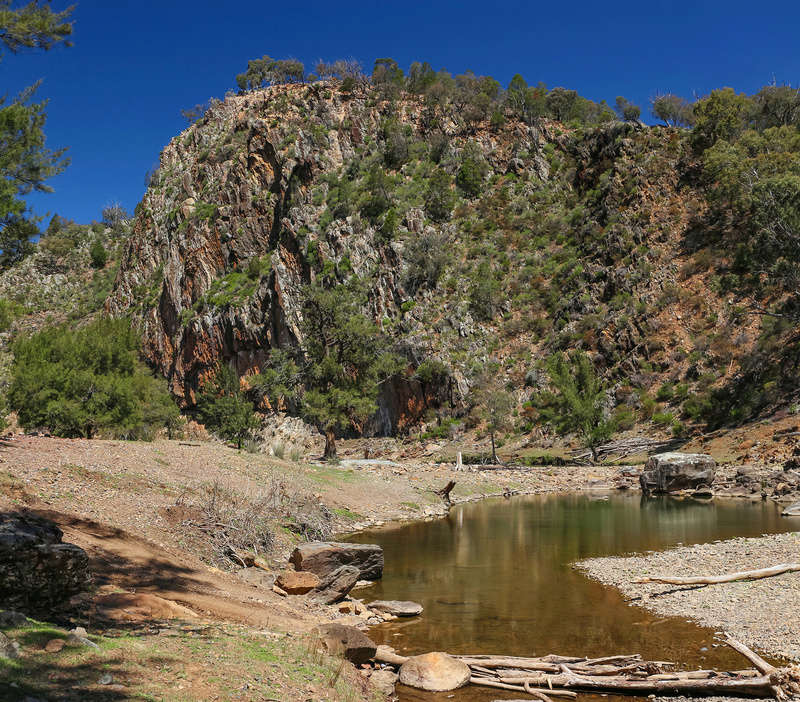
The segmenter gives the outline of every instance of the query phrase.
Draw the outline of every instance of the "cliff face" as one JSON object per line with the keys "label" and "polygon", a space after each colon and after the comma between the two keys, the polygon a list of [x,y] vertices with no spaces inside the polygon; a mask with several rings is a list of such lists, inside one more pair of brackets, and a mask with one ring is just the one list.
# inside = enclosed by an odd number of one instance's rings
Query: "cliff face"
{"label": "cliff face", "polygon": [[[310,255],[319,261],[348,259],[355,274],[371,277],[370,312],[377,321],[397,318],[402,304],[410,299],[402,284],[403,246],[379,240],[374,228],[355,217],[332,221],[323,231],[318,224],[326,208],[324,177],[341,169],[377,138],[389,108],[367,96],[348,96],[318,85],[280,87],[216,103],[203,119],[172,140],[162,153],[160,164],[137,211],[133,233],[106,309],[114,314],[133,311],[143,325],[146,357],[169,378],[171,390],[190,405],[199,381],[221,359],[234,363],[241,376],[258,370],[272,349],[298,344],[300,340],[300,287],[311,278]],[[397,423],[398,416],[423,410],[429,399],[418,383],[411,383],[384,399],[391,417],[383,417],[383,430]],[[516,125],[517,148],[535,152],[543,138],[534,129]],[[514,156],[493,139],[484,145],[492,152],[492,167],[502,172]],[[410,207],[400,229],[421,234],[426,225],[422,211]],[[400,123],[421,131],[419,105],[407,103],[399,110]],[[542,159],[532,159],[534,167],[548,168]]]}
{"label": "cliff face", "polygon": [[[456,111],[438,112],[408,97],[391,104],[372,92],[347,95],[329,84],[274,87],[216,103],[202,119],[171,141],[141,203],[107,308],[113,314],[133,313],[143,326],[146,356],[169,380],[172,392],[189,406],[201,381],[221,359],[234,364],[241,376],[258,372],[272,350],[301,344],[301,288],[329,261],[344,263],[371,285],[367,313],[398,341],[412,368],[429,358],[442,360],[452,372],[446,387],[411,379],[384,386],[372,431],[386,433],[412,425],[432,406],[462,406],[478,365],[492,357],[522,404],[542,381],[535,362],[554,349],[583,348],[595,354],[595,362],[614,382],[614,403],[639,409],[641,396],[663,383],[695,382],[709,370],[690,355],[699,333],[713,340],[729,334],[721,300],[708,289],[709,266],[695,265],[695,250],[687,244],[702,220],[704,201],[689,184],[691,168],[681,132],[613,123],[587,132],[546,121],[532,127],[514,120],[466,129]],[[388,197],[398,217],[395,231],[387,235],[379,221],[365,215],[370,163],[389,173]],[[435,170],[449,174],[453,199],[450,216],[432,216],[429,185]],[[750,336],[735,350],[719,348],[710,355],[717,384],[736,371],[736,359],[753,342]],[[462,178],[466,159],[477,165],[479,191],[470,193]],[[337,184],[347,180],[353,192],[345,210]]]}

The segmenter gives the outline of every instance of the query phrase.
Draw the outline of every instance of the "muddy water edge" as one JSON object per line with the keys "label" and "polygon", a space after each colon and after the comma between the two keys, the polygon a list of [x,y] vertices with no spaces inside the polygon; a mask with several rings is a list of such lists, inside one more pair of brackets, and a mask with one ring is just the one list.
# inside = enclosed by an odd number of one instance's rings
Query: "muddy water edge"
{"label": "muddy water edge", "polygon": [[[348,541],[379,544],[385,549],[384,579],[357,594],[367,602],[376,599],[414,600],[425,607],[422,617],[389,622],[372,629],[369,636],[408,655],[437,650],[461,654],[500,654],[528,656],[549,654],[600,656],[622,653],[639,653],[647,659],[672,661],[686,667],[739,669],[747,666],[741,657],[716,642],[713,631],[677,617],[661,617],[627,603],[617,591],[590,579],[571,565],[585,558],[638,553],[743,536],[796,530],[795,520],[786,520],[773,503],[735,500],[694,501],[667,498],[645,499],[639,495],[582,493],[488,500],[454,507],[445,519],[393,525],[352,535]],[[424,693],[398,685],[400,702],[483,702],[524,697],[522,693],[507,693],[470,686],[450,693]]]}

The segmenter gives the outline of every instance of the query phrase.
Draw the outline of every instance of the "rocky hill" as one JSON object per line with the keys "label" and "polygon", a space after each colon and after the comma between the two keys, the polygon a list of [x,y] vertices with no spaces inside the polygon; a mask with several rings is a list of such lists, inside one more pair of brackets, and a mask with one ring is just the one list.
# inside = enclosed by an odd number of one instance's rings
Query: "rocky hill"
{"label": "rocky hill", "polygon": [[544,383],[542,360],[558,349],[587,349],[612,387],[608,403],[623,425],[654,421],[659,428],[681,434],[692,421],[712,421],[747,392],[747,417],[766,407],[790,403],[785,374],[753,374],[753,369],[773,352],[767,346],[791,331],[743,312],[741,296],[719,284],[719,275],[733,257],[722,239],[711,237],[707,198],[687,130],[613,121],[590,127],[541,119],[524,122],[511,116],[467,124],[454,107],[432,109],[413,95],[388,100],[370,87],[346,91],[334,82],[279,86],[216,101],[203,117],[167,144],[137,214],[106,309],[116,315],[132,313],[142,324],[146,357],[168,378],[171,390],[184,406],[191,407],[199,386],[221,360],[235,365],[240,377],[260,373],[275,350],[301,347],[302,285],[332,270],[343,280],[353,273],[369,284],[367,311],[408,359],[408,376],[384,385],[370,433],[392,433],[435,415],[461,414],[476,374],[490,362],[517,397],[516,429],[529,431],[536,413],[529,400]]}

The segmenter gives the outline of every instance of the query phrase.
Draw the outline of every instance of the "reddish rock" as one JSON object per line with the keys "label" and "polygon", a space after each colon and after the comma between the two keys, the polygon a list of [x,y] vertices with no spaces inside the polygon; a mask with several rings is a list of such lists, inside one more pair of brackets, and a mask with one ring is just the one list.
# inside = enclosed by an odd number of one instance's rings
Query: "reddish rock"
{"label": "reddish rock", "polygon": [[320,583],[320,578],[313,573],[305,571],[297,571],[287,570],[280,574],[274,583],[285,592],[292,595],[304,595],[318,587]]}

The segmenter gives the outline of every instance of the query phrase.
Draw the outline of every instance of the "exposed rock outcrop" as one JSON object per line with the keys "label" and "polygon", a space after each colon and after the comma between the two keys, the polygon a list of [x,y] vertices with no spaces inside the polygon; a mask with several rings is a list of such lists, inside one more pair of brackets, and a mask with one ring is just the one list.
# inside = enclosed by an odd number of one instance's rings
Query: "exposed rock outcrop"
{"label": "exposed rock outcrop", "polygon": [[340,567],[321,580],[319,584],[314,590],[311,595],[313,599],[323,604],[329,605],[340,601],[345,598],[353,588],[360,578],[360,572],[357,567],[350,565],[346,565]]}
{"label": "exposed rock outcrop", "polygon": [[714,481],[716,466],[716,462],[711,456],[703,454],[664,453],[651,456],[648,460],[640,479],[641,488],[644,493],[667,493],[682,490],[697,490],[703,488],[710,488]]}
{"label": "exposed rock outcrop", "polygon": [[63,532],[50,521],[32,515],[12,513],[0,515],[0,601],[7,607],[18,609],[30,614],[50,611],[64,604],[70,597],[86,590],[92,581],[88,566],[88,555],[75,544],[62,543]]}
{"label": "exposed rock outcrop", "polygon": [[300,545],[291,553],[290,561],[298,571],[309,571],[323,578],[327,577],[342,566],[354,566],[359,572],[359,580],[376,580],[382,577],[384,562],[383,550],[380,546],[372,544],[359,544],[328,542],[309,542]]}

